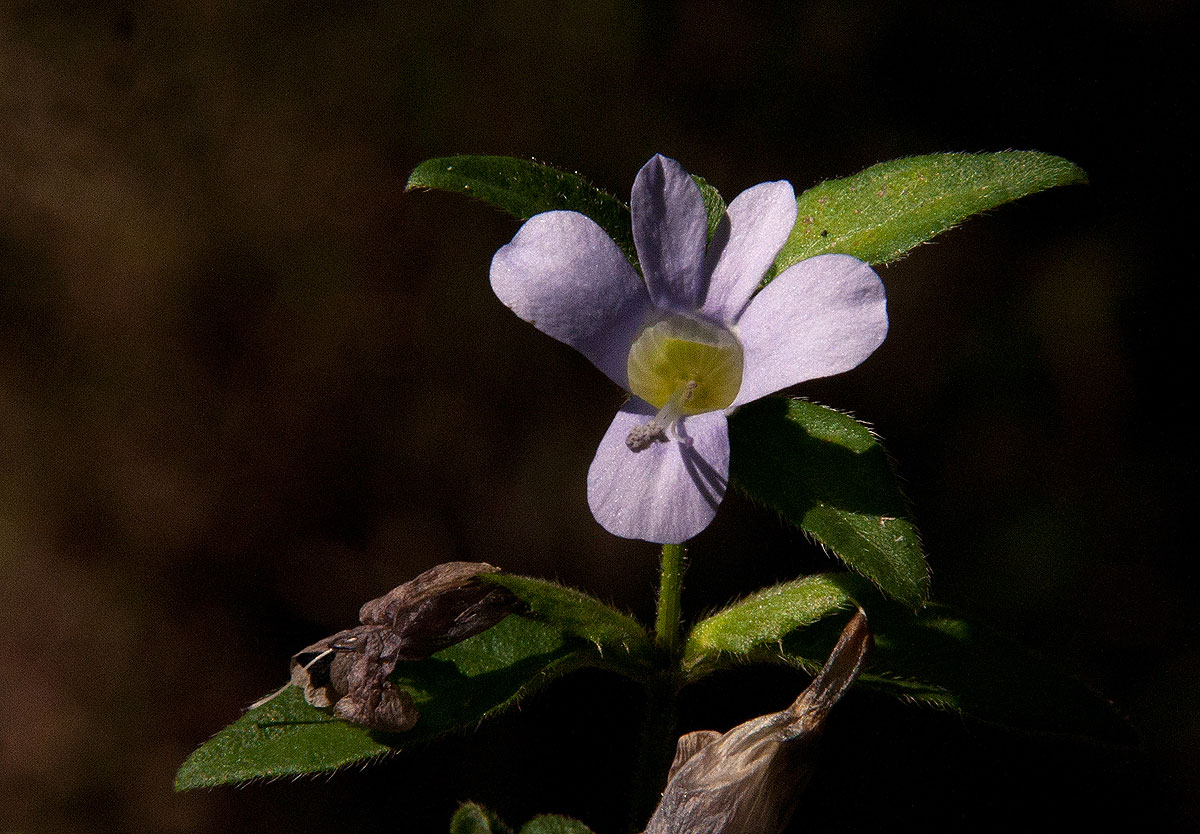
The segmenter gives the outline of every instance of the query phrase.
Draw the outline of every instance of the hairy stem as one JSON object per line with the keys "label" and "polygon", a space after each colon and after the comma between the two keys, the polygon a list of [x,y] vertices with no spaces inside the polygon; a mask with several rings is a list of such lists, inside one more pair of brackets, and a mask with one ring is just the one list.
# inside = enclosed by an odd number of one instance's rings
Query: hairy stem
{"label": "hairy stem", "polygon": [[659,673],[647,686],[647,702],[632,789],[630,831],[641,831],[645,822],[654,811],[666,782],[666,775],[674,755],[676,736],[678,673],[681,648],[681,599],[685,549],[683,545],[665,544],[662,549],[660,583],[655,631],[655,645],[658,650]]}
{"label": "hairy stem", "polygon": [[678,657],[681,619],[681,599],[685,549],[682,544],[664,544],[662,548],[660,584],[655,631],[655,644],[669,659],[672,670]]}

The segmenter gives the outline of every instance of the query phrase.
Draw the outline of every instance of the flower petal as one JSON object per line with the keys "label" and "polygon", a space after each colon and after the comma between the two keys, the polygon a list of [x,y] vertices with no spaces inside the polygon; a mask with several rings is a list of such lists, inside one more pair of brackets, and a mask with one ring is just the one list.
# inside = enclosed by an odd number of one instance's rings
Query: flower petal
{"label": "flower petal", "polygon": [[799,382],[840,373],[861,364],[884,340],[888,327],[884,286],[876,273],[867,264],[847,255],[833,254],[806,259],[785,270],[752,299],[736,325],[744,352],[743,384],[732,406],[741,405]]}
{"label": "flower petal", "polygon": [[741,193],[730,204],[708,247],[705,274],[709,276],[702,312],[710,319],[724,323],[736,321],[786,241],[796,221],[797,205],[791,184],[786,181],[760,183]]}
{"label": "flower petal", "polygon": [[657,442],[640,452],[631,452],[625,441],[631,429],[655,416],[655,408],[635,397],[618,412],[599,446],[588,475],[588,502],[597,521],[614,535],[660,543],[681,543],[697,535],[711,522],[724,495],[728,479],[729,447],[726,418],[722,412],[710,412],[682,419],[679,431],[693,440],[690,448],[677,441]]}
{"label": "flower petal", "polygon": [[651,298],[657,306],[688,313],[698,309],[703,287],[703,264],[707,234],[707,215],[699,188],[678,162],[657,154],[641,168],[634,182],[631,197],[631,210],[634,241]]}
{"label": "flower petal", "polygon": [[498,298],[519,316],[545,333],[579,350],[598,368],[628,391],[626,367],[629,350],[652,306],[644,284],[614,242],[595,222],[578,212],[554,211],[535,215],[520,228],[511,243],[498,250],[491,262],[490,283]]}

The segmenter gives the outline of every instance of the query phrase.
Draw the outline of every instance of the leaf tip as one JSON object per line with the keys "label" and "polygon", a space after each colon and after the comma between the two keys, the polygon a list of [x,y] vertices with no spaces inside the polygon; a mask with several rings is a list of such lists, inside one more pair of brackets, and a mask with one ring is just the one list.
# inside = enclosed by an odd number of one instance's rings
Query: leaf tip
{"label": "leaf tip", "polygon": [[1078,165],[1062,157],[1046,155],[1062,165],[1062,171],[1059,176],[1059,185],[1078,185],[1089,184],[1090,181],[1088,175],[1084,169]]}
{"label": "leaf tip", "polygon": [[931,592],[931,578],[927,561],[924,565],[924,574],[901,593],[895,593],[898,589],[895,585],[887,589],[877,586],[885,595],[890,596],[909,608],[915,615],[926,607],[930,600]]}
{"label": "leaf tip", "polygon": [[1069,162],[1070,167],[1069,180],[1064,184],[1090,184],[1090,179],[1086,171],[1079,166]]}
{"label": "leaf tip", "polygon": [[406,192],[429,187],[424,180],[422,170],[424,166],[422,165],[413,170],[410,174],[406,183],[404,190]]}
{"label": "leaf tip", "polygon": [[192,760],[190,756],[180,767],[176,773],[173,783],[173,788],[174,792],[179,793],[185,792],[203,786],[202,780],[197,780],[190,766]]}

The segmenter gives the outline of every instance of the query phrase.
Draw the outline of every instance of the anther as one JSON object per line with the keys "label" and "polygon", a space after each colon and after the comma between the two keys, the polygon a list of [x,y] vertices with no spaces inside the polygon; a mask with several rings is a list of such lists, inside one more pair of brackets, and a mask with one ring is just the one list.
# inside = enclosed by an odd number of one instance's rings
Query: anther
{"label": "anther", "polygon": [[666,403],[651,420],[646,423],[633,427],[626,438],[626,444],[631,451],[640,452],[650,447],[655,442],[669,442],[668,431],[673,438],[687,446],[691,446],[691,438],[680,435],[678,428],[678,422],[683,415],[683,408],[692,398],[698,386],[696,380],[687,380],[679,384]]}

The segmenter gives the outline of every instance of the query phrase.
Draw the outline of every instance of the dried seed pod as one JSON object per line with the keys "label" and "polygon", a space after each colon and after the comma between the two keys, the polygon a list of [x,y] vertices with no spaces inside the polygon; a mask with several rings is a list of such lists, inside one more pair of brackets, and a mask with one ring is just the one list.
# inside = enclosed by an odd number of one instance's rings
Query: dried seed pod
{"label": "dried seed pod", "polygon": [[788,824],[801,791],[812,775],[816,742],[829,712],[861,672],[872,641],[865,615],[860,609],[845,628],[823,669],[787,710],[749,720],[723,734],[713,731],[697,731],[680,737],[665,793],[643,834],[777,834]]}
{"label": "dried seed pod", "polygon": [[480,580],[479,575],[500,570],[485,563],[452,562],[438,565],[360,608],[360,626],[339,633],[306,647],[291,658],[291,683],[303,688],[306,701],[315,707],[333,707],[339,718],[377,730],[395,732],[411,729],[420,715],[407,691],[393,686],[389,679],[398,662],[419,660],[492,627],[508,615],[522,609],[521,603],[507,590]]}

